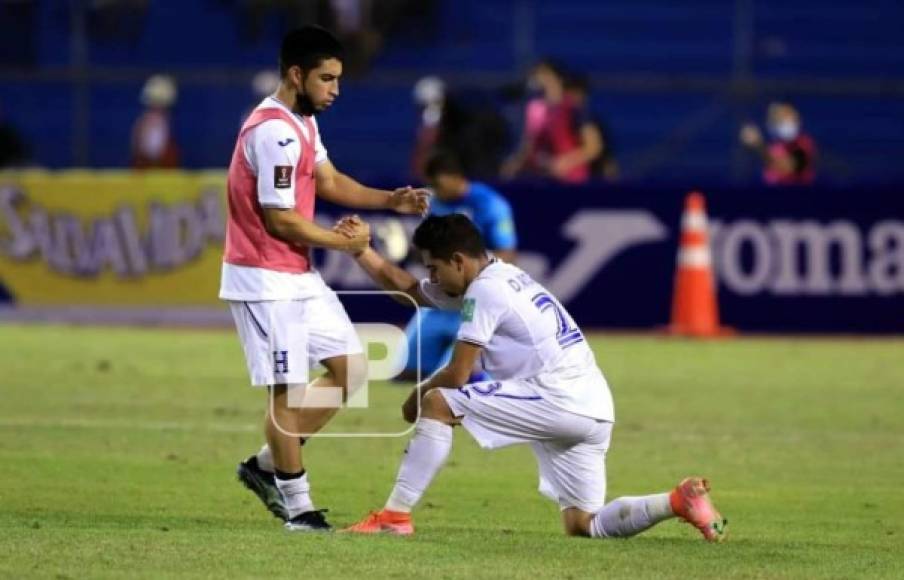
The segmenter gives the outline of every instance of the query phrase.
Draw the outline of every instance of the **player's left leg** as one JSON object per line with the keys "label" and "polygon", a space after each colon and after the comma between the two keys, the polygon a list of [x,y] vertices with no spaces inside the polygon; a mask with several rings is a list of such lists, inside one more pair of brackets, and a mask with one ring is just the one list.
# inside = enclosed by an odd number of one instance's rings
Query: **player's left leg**
{"label": "player's left leg", "polygon": [[454,424],[458,421],[438,388],[425,394],[422,400],[421,416],[416,425],[414,434],[407,447],[392,491],[383,509],[369,514],[365,519],[345,530],[350,532],[371,534],[384,532],[399,535],[411,535],[414,531],[410,513],[445,462],[451,450]]}
{"label": "player's left leg", "polygon": [[[297,447],[299,442],[303,445],[308,437],[318,432],[332,419],[349,395],[366,383],[366,361],[357,335],[341,303],[333,292],[324,286],[321,295],[306,300],[294,301],[286,312],[275,313],[274,320],[288,321],[304,330],[300,341],[306,352],[309,365],[319,362],[326,368],[327,372],[294,393],[302,393],[285,404],[292,406],[291,415],[284,423],[277,420],[272,429],[293,440],[299,461],[295,472],[287,474],[295,485],[283,485],[277,490],[278,483],[273,477],[276,467],[270,445],[265,445],[258,453],[240,464],[238,470],[240,480],[257,495],[272,513],[285,520],[290,520],[297,515],[318,512],[312,509],[302,453]],[[299,512],[299,506],[310,508]]]}
{"label": "player's left leg", "polygon": [[708,494],[709,488],[707,480],[700,478],[686,478],[670,492],[637,497],[625,496],[614,500],[594,514],[574,507],[563,509],[563,523],[568,534],[601,538],[628,537],[638,534],[665,520],[677,517],[697,528],[708,542],[721,542],[726,536],[727,522],[714,507]]}
{"label": "player's left leg", "polygon": [[[290,511],[287,505],[289,499],[282,494],[277,487],[274,475],[275,469],[273,454],[269,444],[265,444],[256,455],[252,455],[240,464],[237,471],[239,479],[249,489],[257,495],[271,513],[284,521],[290,519]],[[348,393],[353,392],[361,385],[359,371],[349,372],[350,368],[361,368],[367,363],[361,354],[348,356],[334,357],[320,361],[328,372],[309,383],[306,389],[308,394],[319,391],[327,392],[331,389],[341,389],[341,396],[343,400],[347,399]],[[322,407],[302,401],[301,406],[292,420],[297,425],[291,432],[308,435],[316,434],[329,422],[339,409],[337,405]],[[298,490],[299,497],[296,502],[306,506],[308,502],[309,489],[306,478]],[[302,447],[307,440],[307,435],[298,438]],[[304,470],[298,470],[304,475]]]}
{"label": "player's left leg", "polygon": [[672,491],[642,496],[622,496],[604,505],[606,485],[605,459],[613,424],[602,422],[585,440],[577,444],[562,443],[555,441],[535,442],[532,446],[538,459],[542,482],[546,487],[546,494],[558,499],[562,510],[563,524],[567,534],[600,538],[629,537],[640,533],[667,519],[678,517],[696,526],[708,541],[720,541],[724,536],[725,524],[708,497],[708,482],[699,478],[687,478]]}

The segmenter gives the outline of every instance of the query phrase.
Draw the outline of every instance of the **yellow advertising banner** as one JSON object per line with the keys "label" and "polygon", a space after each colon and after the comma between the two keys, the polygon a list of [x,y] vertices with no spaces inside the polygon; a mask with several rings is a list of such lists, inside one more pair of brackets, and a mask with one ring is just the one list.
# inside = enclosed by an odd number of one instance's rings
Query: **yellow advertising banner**
{"label": "yellow advertising banner", "polygon": [[225,172],[132,171],[66,171],[54,172],[30,170],[0,173],[0,282],[16,304],[27,306],[85,305],[90,306],[216,306],[225,223]]}

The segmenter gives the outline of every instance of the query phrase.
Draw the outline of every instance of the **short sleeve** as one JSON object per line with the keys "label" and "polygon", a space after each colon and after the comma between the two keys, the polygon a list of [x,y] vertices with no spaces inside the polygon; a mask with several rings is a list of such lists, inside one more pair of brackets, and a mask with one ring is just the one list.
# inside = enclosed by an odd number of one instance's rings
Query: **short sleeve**
{"label": "short sleeve", "polygon": [[295,170],[301,154],[301,149],[296,131],[285,121],[273,118],[251,129],[245,140],[245,155],[247,160],[257,177],[257,185],[258,201],[262,207],[282,208],[287,209],[295,206]]}
{"label": "short sleeve", "polygon": [[433,307],[444,310],[459,310],[462,305],[462,301],[460,297],[456,297],[450,296],[443,291],[438,284],[431,283],[428,279],[422,279],[419,284],[419,289],[421,294]]}
{"label": "short sleeve", "polygon": [[484,346],[489,343],[501,321],[510,309],[507,292],[495,282],[490,280],[477,280],[471,284],[463,300],[461,309],[462,321],[457,336],[458,340],[480,346]]}
{"label": "short sleeve", "polygon": [[487,212],[487,218],[483,228],[489,250],[514,250],[517,245],[517,240],[514,222],[511,208],[507,201],[499,197],[494,197],[490,202]]}
{"label": "short sleeve", "polygon": [[315,118],[311,117],[314,126],[316,130],[315,149],[315,155],[314,160],[316,166],[328,160],[328,153],[322,141],[320,128]]}

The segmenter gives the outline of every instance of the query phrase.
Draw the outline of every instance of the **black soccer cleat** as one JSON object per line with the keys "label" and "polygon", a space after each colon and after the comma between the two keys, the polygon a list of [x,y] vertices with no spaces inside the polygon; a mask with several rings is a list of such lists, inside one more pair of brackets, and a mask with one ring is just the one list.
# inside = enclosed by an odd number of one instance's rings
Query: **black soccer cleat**
{"label": "black soccer cleat", "polygon": [[295,532],[329,532],[333,531],[333,527],[327,522],[323,514],[329,510],[324,509],[305,512],[285,522],[285,530]]}
{"label": "black soccer cleat", "polygon": [[289,520],[288,511],[282,496],[275,483],[274,475],[264,471],[258,466],[257,456],[253,455],[239,464],[237,468],[237,475],[240,482],[257,496],[267,509],[276,517],[284,521]]}

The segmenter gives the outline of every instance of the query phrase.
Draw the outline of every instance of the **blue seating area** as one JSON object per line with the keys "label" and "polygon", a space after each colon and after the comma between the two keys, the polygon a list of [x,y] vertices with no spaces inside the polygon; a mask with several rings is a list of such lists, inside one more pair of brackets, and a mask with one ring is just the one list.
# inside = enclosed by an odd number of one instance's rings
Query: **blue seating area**
{"label": "blue seating area", "polygon": [[[337,105],[320,120],[327,145],[338,164],[365,178],[404,179],[416,120],[410,94],[411,81],[423,73],[445,74],[454,84],[488,91],[514,79],[524,66],[539,56],[552,56],[595,79],[648,79],[653,88],[611,84],[593,95],[593,110],[607,125],[627,179],[638,181],[677,180],[756,181],[756,161],[738,151],[736,136],[739,124],[746,119],[761,121],[767,102],[781,96],[799,104],[806,128],[821,146],[824,179],[830,182],[903,180],[904,166],[891,161],[904,155],[904,35],[900,34],[904,5],[890,0],[837,2],[749,0],[753,34],[746,68],[758,79],[774,82],[821,79],[820,84],[792,83],[786,93],[740,96],[719,88],[728,87],[736,66],[736,3],[714,0],[676,3],[664,0],[446,1],[437,2],[436,29],[399,32],[389,39],[367,76],[347,81]],[[136,42],[91,38],[87,54],[90,67],[105,72],[91,78],[88,165],[95,167],[127,166],[130,125],[140,110],[138,99],[143,74],[166,70],[182,80],[174,121],[187,167],[221,167],[226,165],[241,116],[254,102],[247,81],[255,71],[273,64],[284,25],[276,13],[263,22],[259,40],[249,39],[241,26],[239,2],[197,0],[181,2],[151,2]],[[37,165],[52,167],[72,166],[76,89],[65,77],[45,74],[38,81],[6,76],[0,86],[0,111],[30,140]],[[26,31],[38,71],[64,71],[72,62],[69,3],[37,0],[36,28]],[[858,82],[897,82],[895,92],[858,90]]]}

